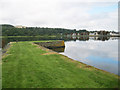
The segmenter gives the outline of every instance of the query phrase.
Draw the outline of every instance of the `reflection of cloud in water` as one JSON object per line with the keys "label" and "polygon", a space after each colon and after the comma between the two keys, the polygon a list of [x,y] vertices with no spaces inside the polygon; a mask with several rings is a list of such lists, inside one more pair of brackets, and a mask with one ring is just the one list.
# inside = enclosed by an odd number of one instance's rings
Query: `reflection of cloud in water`
{"label": "reflection of cloud in water", "polygon": [[[110,72],[117,73],[118,69],[117,70],[118,66],[118,41],[116,40],[102,41],[96,41],[91,40],[87,41],[76,41],[78,42],[73,41],[65,42],[65,52],[61,54],[67,55],[65,56],[69,56],[69,57],[74,59],[85,63],[96,67],[101,68]],[[88,57],[92,57],[90,56],[96,57],[98,58],[94,58],[94,60],[91,58]]]}
{"label": "reflection of cloud in water", "polygon": [[68,50],[70,52],[74,52],[74,54],[79,54],[80,57],[80,55],[85,58],[86,57],[89,55],[92,55],[104,57],[108,57],[109,58],[110,57],[115,59],[116,61],[118,57],[118,51],[117,53],[118,48],[118,44],[117,41],[110,41],[112,42],[108,41],[104,42],[100,41],[83,41],[77,42],[71,41],[73,42],[69,42],[65,43],[66,48],[65,49],[65,54],[67,52],[68,54]]}

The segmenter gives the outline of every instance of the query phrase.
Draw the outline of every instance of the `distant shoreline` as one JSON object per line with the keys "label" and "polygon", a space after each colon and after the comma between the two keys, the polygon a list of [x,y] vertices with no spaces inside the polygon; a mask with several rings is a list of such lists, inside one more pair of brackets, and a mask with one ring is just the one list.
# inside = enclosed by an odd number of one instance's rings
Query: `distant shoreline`
{"label": "distant shoreline", "polygon": [[[67,36],[70,37],[120,37],[120,35],[77,35],[75,36]],[[43,35],[45,36],[0,36],[0,38],[15,37],[61,37],[59,36],[51,35],[53,36],[47,36]],[[63,37],[65,36],[64,34]]]}

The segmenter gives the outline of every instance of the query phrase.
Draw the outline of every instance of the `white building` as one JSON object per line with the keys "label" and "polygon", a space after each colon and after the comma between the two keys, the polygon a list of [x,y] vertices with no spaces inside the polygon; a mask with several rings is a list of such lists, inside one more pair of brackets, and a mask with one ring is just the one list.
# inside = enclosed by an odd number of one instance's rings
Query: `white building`
{"label": "white building", "polygon": [[110,32],[110,35],[119,35],[119,34],[112,32]]}
{"label": "white building", "polygon": [[18,25],[14,27],[18,28],[25,28],[27,27],[20,25]]}
{"label": "white building", "polygon": [[76,33],[73,33],[72,36],[76,36]]}
{"label": "white building", "polygon": [[94,35],[98,35],[98,33],[96,32],[94,32]]}
{"label": "white building", "polygon": [[89,33],[89,35],[96,35],[93,33]]}

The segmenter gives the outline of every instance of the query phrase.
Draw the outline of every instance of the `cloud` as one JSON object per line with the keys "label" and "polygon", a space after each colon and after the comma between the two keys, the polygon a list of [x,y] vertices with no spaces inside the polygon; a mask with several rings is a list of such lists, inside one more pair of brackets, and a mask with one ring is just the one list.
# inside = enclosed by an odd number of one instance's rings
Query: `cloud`
{"label": "cloud", "polygon": [[117,5],[117,0],[91,0],[93,1],[85,0],[84,2],[81,0],[51,0],[53,1],[47,0],[1,0],[0,3],[0,14],[1,12],[0,19],[0,23],[9,23],[15,25],[35,26],[46,27],[52,27],[69,28],[74,29],[74,28],[78,29],[82,29],[84,28],[90,30],[98,30],[102,29],[113,30],[117,30],[117,18],[118,20],[117,13],[117,9],[110,11],[111,10],[110,8],[109,12],[104,12],[104,10],[97,14],[98,13],[92,13],[89,11],[96,9],[94,8],[99,7],[97,10],[99,11],[102,6],[103,9],[109,6],[112,7],[112,5]]}

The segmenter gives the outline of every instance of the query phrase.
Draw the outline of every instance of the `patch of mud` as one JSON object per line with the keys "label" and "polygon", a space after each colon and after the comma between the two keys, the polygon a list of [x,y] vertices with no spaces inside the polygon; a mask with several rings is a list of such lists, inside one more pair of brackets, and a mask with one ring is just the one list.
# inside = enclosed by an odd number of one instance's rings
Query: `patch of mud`
{"label": "patch of mud", "polygon": [[45,53],[40,55],[48,55],[55,54],[59,54],[55,52],[48,52],[50,53]]}

